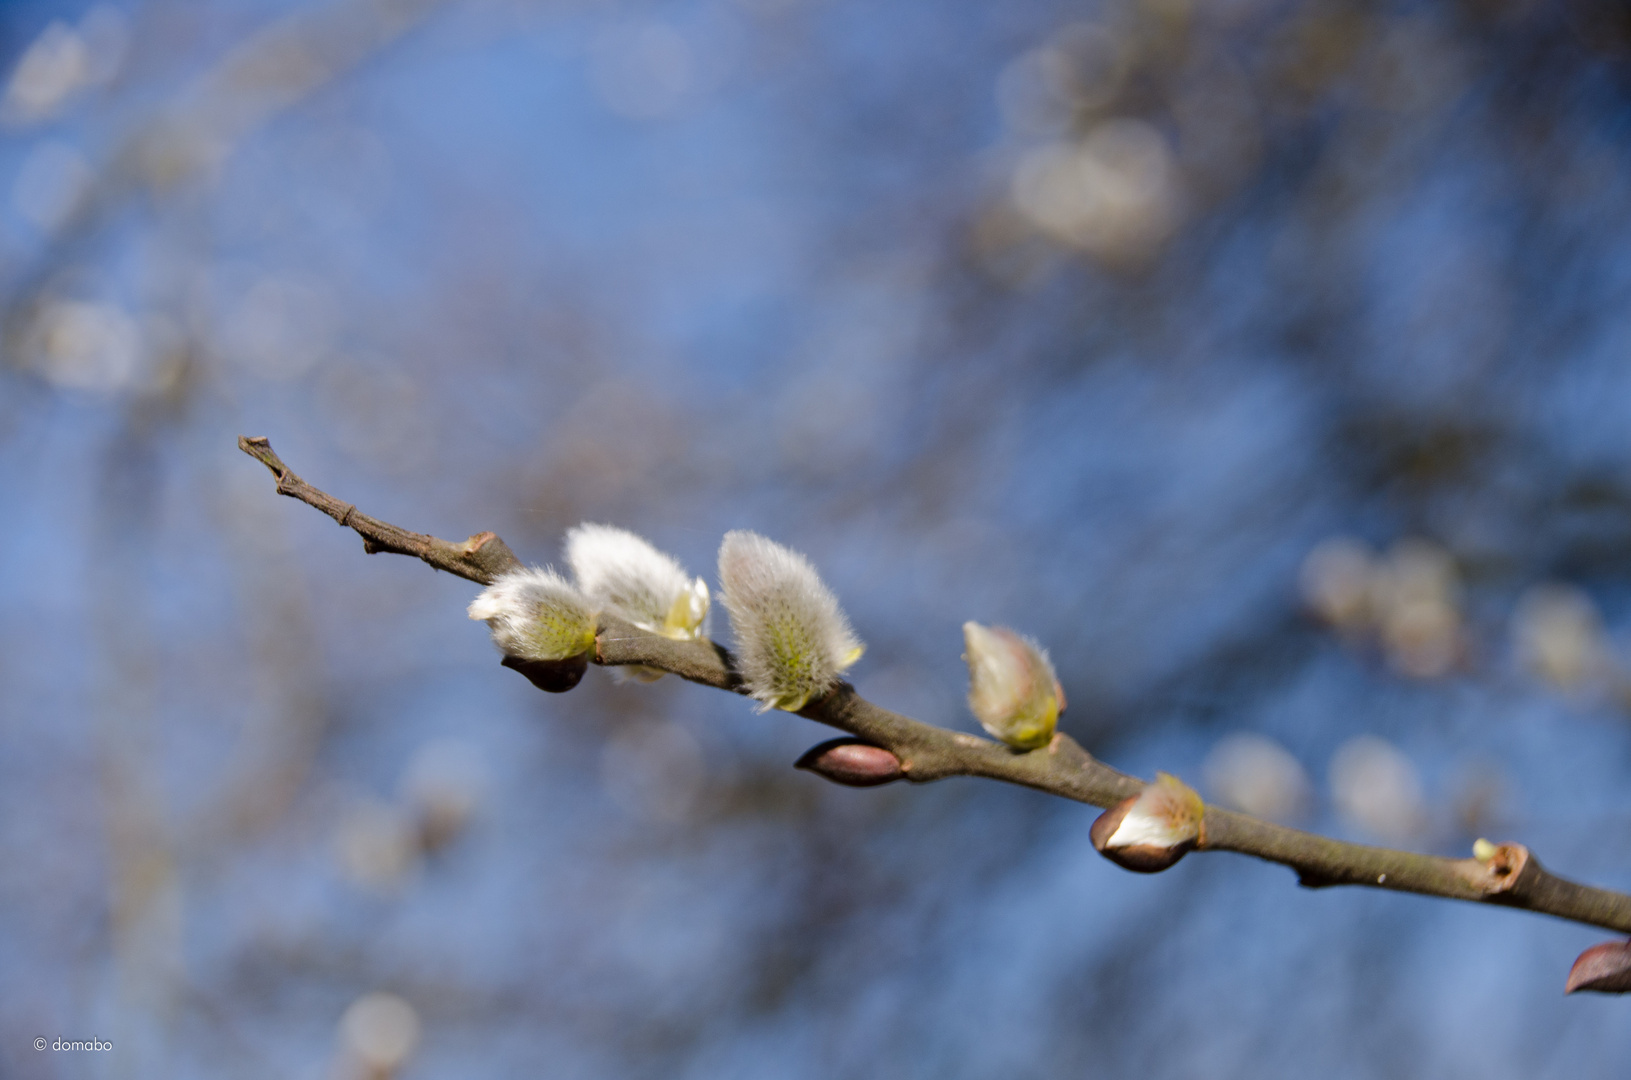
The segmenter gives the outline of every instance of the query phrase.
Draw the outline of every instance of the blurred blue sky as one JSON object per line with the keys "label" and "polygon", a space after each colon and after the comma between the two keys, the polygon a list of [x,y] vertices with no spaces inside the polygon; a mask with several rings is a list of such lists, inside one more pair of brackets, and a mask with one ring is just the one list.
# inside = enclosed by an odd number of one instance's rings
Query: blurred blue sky
{"label": "blurred blue sky", "polygon": [[[399,1075],[614,1077],[1564,1077],[1610,1075],[1631,1049],[1623,1003],[1560,997],[1569,963],[1606,934],[1529,915],[1381,893],[1300,891],[1285,870],[1222,854],[1150,878],[1122,873],[1090,848],[1091,809],[979,781],[838,791],[789,765],[826,731],[675,680],[616,686],[599,670],[557,698],[506,672],[465,608],[475,588],[397,557],[365,558],[355,536],[286,498],[233,441],[264,434],[300,475],[382,519],[451,538],[493,528],[528,562],[557,561],[563,530],[584,519],[634,528],[711,580],[720,535],[750,527],[810,554],[869,646],[854,682],[880,704],[967,731],[961,622],[1010,624],[1048,645],[1072,704],[1064,728],[1121,769],[1177,772],[1218,800],[1271,799],[1300,825],[1458,856],[1480,835],[1529,844],[1558,873],[1631,889],[1630,499],[1626,26],[1613,7],[1243,0],[868,6],[841,0],[14,3],[0,12],[0,975],[0,1076],[364,1076],[370,992],[406,1001],[419,1033]],[[34,1052],[35,1036],[112,1039],[110,1053]]]}

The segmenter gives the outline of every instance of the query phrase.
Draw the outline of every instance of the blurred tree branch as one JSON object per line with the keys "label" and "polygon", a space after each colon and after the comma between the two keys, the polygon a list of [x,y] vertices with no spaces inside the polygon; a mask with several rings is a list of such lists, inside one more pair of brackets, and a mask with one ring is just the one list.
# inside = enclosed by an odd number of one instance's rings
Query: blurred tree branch
{"label": "blurred tree branch", "polygon": [[62,267],[105,238],[120,216],[135,207],[173,201],[177,190],[214,172],[251,133],[355,70],[430,17],[449,0],[344,0],[338,3],[285,15],[254,31],[172,97],[138,115],[130,130],[111,140],[112,149],[89,189],[74,200],[72,211],[54,241],[30,267],[0,269],[0,333],[8,346],[0,356],[0,363],[17,362],[36,304]]}
{"label": "blurred tree branch", "polygon": [[[1305,887],[1357,885],[1517,908],[1631,934],[1631,896],[1570,881],[1552,874],[1521,844],[1500,844],[1485,858],[1454,859],[1339,841],[1208,805],[1197,850],[1234,851],[1291,867]],[[1144,792],[1147,783],[1098,761],[1063,732],[1044,748],[1022,753],[991,740],[926,724],[875,705],[842,682],[835,691],[797,711],[800,715],[848,733],[867,745],[884,749],[898,761],[898,776],[919,783],[960,775],[999,779],[1099,807],[1113,807]],[[412,555],[436,568],[484,585],[523,565],[497,535],[484,531],[459,544],[405,530],[371,517],[303,481],[286,466],[264,438],[239,437],[239,448],[268,467],[276,478],[278,492],[311,505],[363,536],[365,551]],[[710,640],[680,641],[642,630],[614,616],[602,614],[592,660],[603,666],[643,665],[721,690],[744,692],[731,652]]]}

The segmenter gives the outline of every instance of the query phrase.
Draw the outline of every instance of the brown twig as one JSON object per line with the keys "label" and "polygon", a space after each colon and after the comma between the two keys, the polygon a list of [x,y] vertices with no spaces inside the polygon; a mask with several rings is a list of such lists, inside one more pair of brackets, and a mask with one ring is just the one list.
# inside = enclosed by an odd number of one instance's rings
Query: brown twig
{"label": "brown twig", "polygon": [[367,553],[388,552],[416,557],[436,568],[484,585],[488,584],[507,571],[520,568],[522,564],[500,538],[491,532],[482,532],[461,543],[453,543],[432,536],[410,532],[357,511],[354,505],[340,501],[304,481],[283,463],[264,437],[239,436],[239,448],[266,466],[277,479],[277,493],[297,499],[320,510],[361,535]]}
{"label": "brown twig", "polygon": [[[1489,860],[1449,858],[1347,843],[1209,806],[1205,809],[1203,850],[1234,851],[1291,867],[1306,887],[1355,885],[1510,906],[1631,935],[1631,896],[1570,881],[1551,874],[1522,845],[1501,844]],[[905,778],[920,783],[958,775],[1004,780],[1099,807],[1110,807],[1144,790],[1144,782],[1101,763],[1062,732],[1046,747],[1024,753],[984,738],[933,726],[872,704],[846,683],[798,712],[895,754]],[[522,564],[490,531],[458,544],[410,532],[368,516],[303,481],[285,466],[263,438],[239,438],[239,447],[273,471],[279,492],[314,506],[363,536],[368,552],[388,551],[417,557],[435,567],[483,584]],[[730,651],[711,641],[677,641],[639,629],[613,615],[601,615],[593,662],[604,666],[642,665],[725,691],[744,692]]]}

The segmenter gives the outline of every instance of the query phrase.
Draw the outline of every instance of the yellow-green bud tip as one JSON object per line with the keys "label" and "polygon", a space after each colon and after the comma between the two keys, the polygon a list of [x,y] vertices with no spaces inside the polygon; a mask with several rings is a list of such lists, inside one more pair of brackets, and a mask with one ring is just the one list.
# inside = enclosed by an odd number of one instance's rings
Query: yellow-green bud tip
{"label": "yellow-green bud tip", "polygon": [[1063,707],[1063,696],[1047,654],[1035,641],[1002,627],[987,627],[972,621],[964,623],[965,654],[970,674],[969,707],[989,734],[1019,749],[1037,749],[1050,743],[1059,713]]}

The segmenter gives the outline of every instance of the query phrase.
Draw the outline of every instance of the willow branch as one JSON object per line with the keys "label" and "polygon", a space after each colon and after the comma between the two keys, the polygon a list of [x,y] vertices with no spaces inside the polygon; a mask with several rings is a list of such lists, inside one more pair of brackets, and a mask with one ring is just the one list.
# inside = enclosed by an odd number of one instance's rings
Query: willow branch
{"label": "willow branch", "polygon": [[[1488,860],[1450,858],[1343,842],[1208,805],[1199,850],[1232,851],[1288,866],[1306,888],[1352,885],[1509,906],[1631,935],[1631,896],[1570,881],[1551,873],[1522,845],[1502,844]],[[940,728],[877,706],[843,682],[833,692],[799,710],[799,715],[835,728],[894,755],[906,780],[923,783],[953,776],[977,776],[1014,783],[1098,807],[1110,807],[1142,792],[1146,783],[1100,762],[1062,732],[1045,748],[1022,752],[985,738]],[[435,567],[485,585],[521,564],[501,539],[487,531],[459,544],[407,531],[364,514],[298,478],[276,455],[265,438],[239,438],[239,448],[267,466],[277,479],[277,491],[311,505],[362,536],[368,553],[391,552],[415,557]],[[692,682],[732,692],[744,693],[731,651],[711,641],[679,641],[642,630],[614,616],[602,614],[592,661],[603,666],[640,665],[668,672]]]}
{"label": "willow branch", "polygon": [[436,568],[484,585],[488,584],[507,571],[520,568],[522,564],[501,539],[491,532],[478,533],[462,543],[454,543],[431,536],[411,532],[357,511],[354,505],[338,500],[303,480],[284,464],[265,438],[239,436],[238,448],[266,466],[276,478],[278,493],[305,502],[333,518],[341,526],[350,528],[363,538],[365,551],[370,554],[385,552],[416,557]]}

